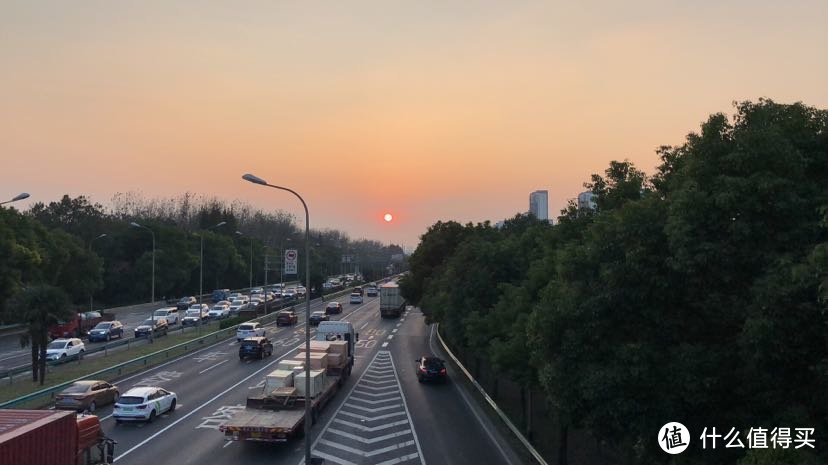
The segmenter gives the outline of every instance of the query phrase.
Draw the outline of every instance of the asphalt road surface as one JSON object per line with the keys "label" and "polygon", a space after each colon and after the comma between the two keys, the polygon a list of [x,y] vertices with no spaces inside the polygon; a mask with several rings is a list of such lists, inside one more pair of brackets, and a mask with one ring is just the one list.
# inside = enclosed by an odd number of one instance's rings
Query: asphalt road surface
{"label": "asphalt road surface", "polygon": [[[348,305],[346,298],[340,298],[346,311],[335,318],[351,321],[359,334],[354,372],[323,411],[313,428],[311,438],[314,455],[325,458],[327,464],[467,464],[520,463],[481,410],[452,378],[460,375],[449,370],[450,381],[442,385],[421,384],[416,381],[414,359],[437,349],[430,330],[417,310],[409,310],[401,319],[380,319],[377,298],[367,298],[362,305]],[[236,341],[221,342],[179,359],[116,382],[122,393],[135,385],[158,385],[178,394],[178,406],[175,412],[162,415],[152,424],[136,423],[114,424],[110,406],[98,409],[105,433],[117,441],[116,462],[120,465],[158,463],[193,464],[302,464],[304,455],[304,440],[299,438],[285,444],[227,442],[218,427],[243,406],[248,393],[261,388],[267,375],[283,357],[292,358],[304,340],[304,309],[302,305],[299,324],[293,327],[267,326],[267,334],[274,342],[274,356],[263,360],[238,361]],[[312,303],[312,311],[322,309],[326,303]]]}

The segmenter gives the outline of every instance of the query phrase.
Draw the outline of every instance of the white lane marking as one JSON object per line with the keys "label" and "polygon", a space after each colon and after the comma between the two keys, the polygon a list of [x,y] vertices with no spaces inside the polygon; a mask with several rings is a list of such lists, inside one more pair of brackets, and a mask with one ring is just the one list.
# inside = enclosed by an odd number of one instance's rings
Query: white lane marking
{"label": "white lane marking", "polygon": [[[315,450],[325,432],[330,426],[335,418],[341,413],[344,415],[356,418],[362,420],[376,420],[394,417],[394,416],[407,415],[408,421],[412,426],[412,433],[416,441],[416,434],[413,430],[413,424],[406,405],[405,412],[395,412],[388,414],[371,417],[361,415],[342,410],[345,405],[344,401],[332,415],[329,420],[321,430],[315,441],[311,444],[311,449],[315,455],[329,457],[338,464],[340,459],[333,460],[335,457],[325,454],[321,451]],[[390,355],[388,351],[377,351],[367,366],[370,366],[382,354],[384,358],[390,359]],[[359,385],[367,374],[363,373],[344,398],[347,400],[358,386],[365,388]],[[418,445],[418,451],[422,458],[422,452]],[[298,463],[304,465],[304,457]],[[403,404],[405,407],[405,401],[403,398]],[[400,381],[397,379],[398,387]],[[424,458],[422,464],[425,465]]]}
{"label": "white lane marking", "polygon": [[393,339],[394,335],[392,334],[390,335],[388,335],[387,339],[389,340]]}
{"label": "white lane marking", "polygon": [[413,436],[422,465],[426,464],[425,458],[422,451],[416,432],[413,421],[411,417],[410,412],[405,399],[405,394],[401,384],[397,375],[397,371],[392,358],[389,358],[394,366],[394,374],[397,379],[398,385],[402,394],[402,399],[405,410],[406,415],[408,420],[411,425],[411,432]]}
{"label": "white lane marking", "polygon": [[235,442],[236,441],[227,441],[225,445],[221,447],[225,448],[229,446]]}
{"label": "white lane marking", "polygon": [[370,322],[371,321],[367,322],[360,327],[360,330],[364,329]]}
{"label": "white lane marking", "polygon": [[164,433],[222,396],[248,381],[251,378],[268,369],[273,365],[277,363],[290,354],[298,349],[302,345],[299,345],[278,358],[249,375],[238,382],[197,407],[185,415],[133,447],[117,456],[114,460],[116,462],[130,453]]}
{"label": "white lane marking", "polygon": [[398,322],[396,325],[396,327],[400,327],[402,324],[402,322]]}
{"label": "white lane marking", "polygon": [[229,361],[230,360],[226,359],[216,364],[201,371],[199,371],[199,374],[202,374],[220,365]]}
{"label": "white lane marking", "polygon": [[381,346],[383,347],[381,348],[385,348],[387,347],[389,343],[387,342],[383,342]]}
{"label": "white lane marking", "polygon": [[[477,411],[472,405],[470,400],[462,389],[458,388],[457,383],[451,383],[454,388],[458,392],[465,403],[478,421],[481,426],[489,437],[492,443],[494,444],[505,460],[507,464],[511,465],[512,463],[509,457],[498,441],[480,416]],[[429,345],[432,355],[436,355],[436,351],[434,350],[433,339],[435,325],[432,323],[429,340]]]}
{"label": "white lane marking", "polygon": [[398,328],[396,328],[392,330],[392,333],[396,333],[398,330]]}

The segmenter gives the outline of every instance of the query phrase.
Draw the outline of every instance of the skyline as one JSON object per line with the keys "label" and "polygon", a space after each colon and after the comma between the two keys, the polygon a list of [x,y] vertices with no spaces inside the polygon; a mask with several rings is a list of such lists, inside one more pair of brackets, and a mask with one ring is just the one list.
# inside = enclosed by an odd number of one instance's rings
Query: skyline
{"label": "skyline", "polygon": [[353,239],[363,238],[415,247],[421,234],[436,221],[496,222],[526,211],[528,193],[547,189],[551,219],[582,191],[591,174],[602,174],[612,160],[629,160],[649,175],[657,165],[656,147],[679,144],[714,112],[733,113],[732,101],[767,97],[781,103],[801,102],[820,108],[828,108],[827,62],[813,58],[818,43],[828,43],[828,4],[804,0],[785,4],[738,1],[722,5],[687,5],[646,0],[618,5],[593,1],[576,6],[551,2],[482,2],[469,11],[463,3],[421,2],[415,5],[388,5],[383,2],[317,6],[252,3],[244,11],[223,3],[144,2],[128,5],[97,1],[79,4],[12,2],[2,5],[0,57],[9,71],[0,75],[0,147],[4,198],[28,191],[33,197],[13,205],[19,209],[80,194],[106,206],[117,192],[139,192],[149,198],[177,196],[186,192],[293,214],[302,229],[304,214],[299,202],[288,194],[262,189],[240,180],[248,172],[297,191],[308,203],[312,229],[342,229]]}

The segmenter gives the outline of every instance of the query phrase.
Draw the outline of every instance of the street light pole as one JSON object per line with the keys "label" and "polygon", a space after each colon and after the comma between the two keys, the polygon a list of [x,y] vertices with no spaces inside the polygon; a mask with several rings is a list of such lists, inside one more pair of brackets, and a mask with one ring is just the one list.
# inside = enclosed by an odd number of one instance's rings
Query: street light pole
{"label": "street light pole", "polygon": [[[108,234],[104,233],[96,237],[91,240],[89,246],[89,250],[91,254],[92,248],[92,244],[93,244],[95,240],[103,238],[107,236],[107,235]],[[90,312],[94,311],[93,310],[93,298],[94,290],[90,290]]]}
{"label": "street light pole", "polygon": [[203,258],[204,232],[213,229],[217,228],[226,224],[223,220],[222,222],[210,227],[205,230],[200,232],[200,281],[198,301],[199,305],[203,304],[202,303],[203,287]]}
{"label": "street light pole", "polygon": [[[311,428],[312,424],[311,407],[310,376],[310,324],[309,320],[310,312],[310,298],[306,298],[305,331],[305,413],[304,427],[305,464],[308,465],[312,464],[311,457]],[[310,244],[309,231],[309,213],[307,205],[302,197],[296,192],[288,188],[269,184],[264,180],[251,174],[245,174],[242,178],[247,181],[276,189],[283,190],[291,193],[299,199],[305,211],[305,256],[309,257]],[[310,292],[310,262],[308,259],[306,269],[306,292]]]}
{"label": "street light pole", "polygon": [[155,303],[155,258],[156,244],[154,232],[153,230],[145,226],[139,224],[135,222],[130,223],[131,226],[148,230],[152,236],[152,269],[151,292],[151,303]]}
{"label": "street light pole", "polygon": [[2,205],[13,202],[25,199],[31,196],[27,193],[21,193],[19,194],[13,198],[7,201],[0,202],[0,205]]}

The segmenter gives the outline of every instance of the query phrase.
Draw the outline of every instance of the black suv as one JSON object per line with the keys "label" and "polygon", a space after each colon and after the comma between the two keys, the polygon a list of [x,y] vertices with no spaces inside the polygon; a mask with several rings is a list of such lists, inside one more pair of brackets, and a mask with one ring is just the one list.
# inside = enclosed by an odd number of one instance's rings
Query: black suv
{"label": "black suv", "polygon": [[168,330],[168,324],[166,319],[160,318],[158,319],[147,319],[140,325],[135,328],[134,333],[135,338],[148,337],[151,332],[153,337],[167,334]]}
{"label": "black suv", "polygon": [[182,311],[186,311],[190,306],[197,303],[197,299],[191,295],[187,297],[182,297],[178,302],[176,306],[178,310]]}
{"label": "black suv", "polygon": [[417,377],[419,382],[434,380],[444,382],[447,380],[446,369],[444,361],[445,360],[435,357],[424,356],[414,361],[417,363]]}
{"label": "black suv", "polygon": [[264,357],[271,356],[273,352],[273,346],[269,339],[265,337],[260,337],[250,337],[243,340],[240,345],[239,350],[239,359],[243,360],[249,357],[259,359],[263,359]]}

